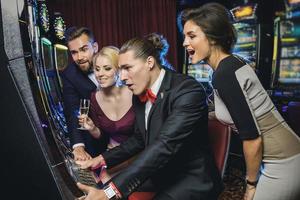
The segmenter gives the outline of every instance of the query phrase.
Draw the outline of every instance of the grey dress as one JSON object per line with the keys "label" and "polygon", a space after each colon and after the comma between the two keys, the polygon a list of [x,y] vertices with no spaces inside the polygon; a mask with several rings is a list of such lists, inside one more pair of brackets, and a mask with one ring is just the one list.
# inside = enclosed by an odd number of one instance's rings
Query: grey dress
{"label": "grey dress", "polygon": [[239,133],[241,140],[247,140],[254,139],[261,136],[263,143],[263,158],[262,162],[261,173],[254,198],[254,200],[300,200],[300,139],[288,125],[281,116],[274,105],[258,79],[253,69],[239,59],[233,56],[229,56],[222,60],[214,73],[212,82],[214,89],[215,112],[218,119],[223,122],[235,127]]}

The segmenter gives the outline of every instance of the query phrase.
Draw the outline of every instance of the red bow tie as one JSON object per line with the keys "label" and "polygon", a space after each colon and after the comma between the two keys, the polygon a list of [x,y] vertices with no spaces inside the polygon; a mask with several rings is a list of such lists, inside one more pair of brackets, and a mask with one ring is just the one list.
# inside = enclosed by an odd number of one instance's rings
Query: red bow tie
{"label": "red bow tie", "polygon": [[148,101],[148,100],[153,104],[155,101],[157,97],[156,96],[151,90],[152,89],[147,89],[146,92],[138,96],[141,102],[143,102],[143,103]]}

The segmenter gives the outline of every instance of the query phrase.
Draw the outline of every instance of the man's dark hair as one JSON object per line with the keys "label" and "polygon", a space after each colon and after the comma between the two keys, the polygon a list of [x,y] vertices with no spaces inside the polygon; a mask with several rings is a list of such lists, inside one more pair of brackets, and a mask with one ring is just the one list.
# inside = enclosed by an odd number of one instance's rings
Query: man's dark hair
{"label": "man's dark hair", "polygon": [[93,42],[95,41],[94,36],[94,35],[91,30],[85,27],[81,27],[79,28],[74,26],[69,28],[65,31],[66,43],[69,44],[67,43],[79,37],[84,34],[88,36],[90,41]]}
{"label": "man's dark hair", "polygon": [[157,62],[160,67],[168,68],[173,70],[173,67],[169,63],[166,58],[167,53],[169,48],[169,45],[166,39],[161,35],[157,33],[152,33],[148,35],[147,35],[143,38],[139,38],[137,37],[130,40],[124,43],[121,48],[119,54],[121,54],[125,53],[130,50],[134,50],[136,58],[140,58],[147,59],[148,56],[153,56]]}

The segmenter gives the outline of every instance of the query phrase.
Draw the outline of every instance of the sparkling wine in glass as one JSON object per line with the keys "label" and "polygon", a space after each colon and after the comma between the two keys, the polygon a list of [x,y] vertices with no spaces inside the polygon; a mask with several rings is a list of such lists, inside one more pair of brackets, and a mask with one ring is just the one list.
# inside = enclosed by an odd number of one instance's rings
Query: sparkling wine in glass
{"label": "sparkling wine in glass", "polygon": [[[88,99],[80,99],[79,114],[81,115],[85,114],[83,115],[88,115],[90,104],[90,100]],[[82,126],[77,129],[83,130],[87,130]]]}

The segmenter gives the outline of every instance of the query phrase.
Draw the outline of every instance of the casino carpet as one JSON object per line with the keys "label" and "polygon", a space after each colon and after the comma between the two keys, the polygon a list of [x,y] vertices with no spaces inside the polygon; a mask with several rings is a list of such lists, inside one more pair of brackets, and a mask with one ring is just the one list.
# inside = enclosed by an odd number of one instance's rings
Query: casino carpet
{"label": "casino carpet", "polygon": [[242,177],[243,177],[242,173],[239,169],[231,168],[228,173],[228,174],[225,175],[223,180],[224,182],[224,190],[219,197],[219,199],[217,200],[239,200],[243,199],[244,189],[244,182]]}

